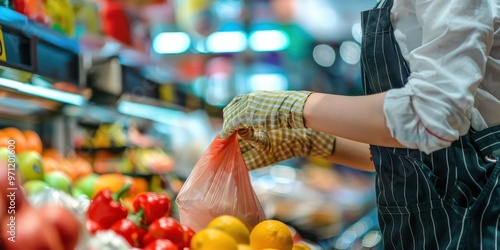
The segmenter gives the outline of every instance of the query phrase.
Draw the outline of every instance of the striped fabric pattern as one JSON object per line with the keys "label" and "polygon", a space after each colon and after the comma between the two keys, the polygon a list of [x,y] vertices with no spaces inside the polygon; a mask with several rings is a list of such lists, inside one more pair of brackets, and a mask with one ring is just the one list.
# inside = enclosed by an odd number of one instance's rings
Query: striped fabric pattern
{"label": "striped fabric pattern", "polygon": [[253,133],[251,137],[248,136],[248,130],[240,131],[238,139],[243,156],[249,170],[260,168],[272,165],[291,158],[312,156],[319,157],[327,157],[332,155],[335,143],[335,136],[305,128],[299,128],[297,129],[283,129],[271,130],[266,132],[260,131]]}
{"label": "striped fabric pattern", "polygon": [[[428,155],[417,150],[370,146],[377,173],[376,181],[377,201],[379,212],[379,222],[383,237],[384,249],[497,249],[500,244],[500,168],[500,125],[479,131],[471,131],[447,148]],[[394,38],[390,18],[390,10],[393,0],[387,0],[382,7],[373,9],[362,13],[363,38],[361,63],[364,89],[366,94],[378,93],[394,88],[402,87],[406,83],[410,70],[400,52],[399,47]]]}

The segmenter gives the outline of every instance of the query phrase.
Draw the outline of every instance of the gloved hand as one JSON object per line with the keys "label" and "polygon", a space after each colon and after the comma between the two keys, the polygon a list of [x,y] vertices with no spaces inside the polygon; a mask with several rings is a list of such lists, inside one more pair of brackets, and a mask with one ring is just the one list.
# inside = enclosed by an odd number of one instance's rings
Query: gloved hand
{"label": "gloved hand", "polygon": [[332,155],[335,143],[335,136],[310,129],[304,128],[291,129],[279,129],[267,131],[256,131],[240,130],[238,140],[246,164],[249,170],[265,167],[291,158],[300,157],[314,156],[322,158]]}
{"label": "gloved hand", "polygon": [[[246,129],[250,132],[266,131],[287,128],[305,128],[304,124],[303,113],[304,104],[309,96],[312,92],[308,91],[257,91],[249,94],[237,96],[223,109],[224,121],[222,131],[219,138],[227,138],[235,132],[239,130]],[[248,136],[252,137],[250,133]]]}

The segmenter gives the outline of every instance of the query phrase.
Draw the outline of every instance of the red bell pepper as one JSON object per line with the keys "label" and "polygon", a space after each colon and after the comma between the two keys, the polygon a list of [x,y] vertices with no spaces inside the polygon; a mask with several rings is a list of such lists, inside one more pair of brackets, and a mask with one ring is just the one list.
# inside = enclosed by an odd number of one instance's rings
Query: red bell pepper
{"label": "red bell pepper", "polygon": [[113,193],[108,189],[104,189],[95,195],[88,208],[87,213],[87,218],[99,224],[103,229],[108,229],[117,221],[126,218],[128,214],[128,209],[120,203],[120,199],[129,189],[132,183],[126,183],[117,193]]}
{"label": "red bell pepper", "polygon": [[148,225],[152,223],[156,220],[164,216],[169,216],[171,212],[171,201],[168,195],[161,194],[152,192],[146,192],[140,194],[136,196],[133,202],[133,208],[135,213],[142,217],[141,223]]}
{"label": "red bell pepper", "polygon": [[145,246],[142,250],[179,250],[179,249],[172,241],[165,239],[159,239],[152,242]]}
{"label": "red bell pepper", "polygon": [[97,231],[104,230],[100,224],[90,219],[87,219],[85,222],[86,229],[92,234],[95,234]]}
{"label": "red bell pepper", "polygon": [[181,224],[171,217],[161,217],[152,223],[149,227],[149,229],[143,240],[146,245],[158,239],[167,239],[171,241],[181,249],[187,245],[185,239],[185,234],[182,228]]}
{"label": "red bell pepper", "polygon": [[127,218],[118,221],[113,224],[110,229],[112,230],[119,235],[123,236],[128,242],[131,246],[139,248],[140,247],[142,247],[142,241],[144,236],[147,232],[147,230],[146,229],[139,226],[131,219]]}
{"label": "red bell pepper", "polygon": [[191,241],[194,235],[196,234],[195,231],[188,226],[183,224],[181,224],[181,228],[183,229],[184,233],[184,239],[187,246],[190,246]]}

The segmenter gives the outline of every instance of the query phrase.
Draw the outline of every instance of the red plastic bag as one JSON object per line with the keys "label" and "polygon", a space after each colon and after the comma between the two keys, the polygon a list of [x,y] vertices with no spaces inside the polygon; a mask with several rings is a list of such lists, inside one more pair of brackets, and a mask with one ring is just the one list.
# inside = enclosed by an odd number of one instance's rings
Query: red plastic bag
{"label": "red plastic bag", "polygon": [[236,133],[226,139],[221,139],[217,136],[196,164],[181,189],[176,199],[179,211],[180,222],[192,228],[193,230],[198,231],[206,227],[211,220],[220,215],[232,215],[240,219],[250,230],[257,224],[266,218],[261,205],[251,185],[249,174],[240,150]]}

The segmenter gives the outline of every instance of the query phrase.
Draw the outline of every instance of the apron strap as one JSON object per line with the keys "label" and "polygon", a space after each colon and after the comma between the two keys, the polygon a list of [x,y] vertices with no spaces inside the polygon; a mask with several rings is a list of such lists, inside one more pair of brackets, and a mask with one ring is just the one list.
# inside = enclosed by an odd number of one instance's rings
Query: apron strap
{"label": "apron strap", "polygon": [[379,0],[375,7],[374,8],[374,9],[383,8],[392,8],[393,4],[393,0]]}

